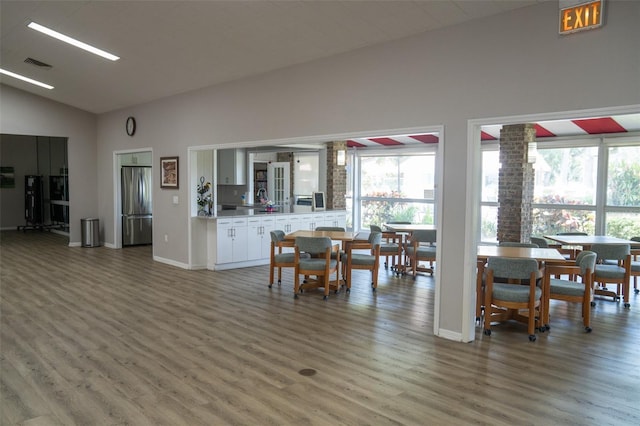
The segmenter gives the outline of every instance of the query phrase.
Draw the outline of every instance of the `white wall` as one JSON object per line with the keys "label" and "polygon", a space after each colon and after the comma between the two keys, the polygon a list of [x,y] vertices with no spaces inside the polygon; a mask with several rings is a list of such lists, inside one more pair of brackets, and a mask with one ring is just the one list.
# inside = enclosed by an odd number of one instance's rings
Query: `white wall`
{"label": "white wall", "polygon": [[[189,189],[187,175],[187,150],[188,146],[235,144],[250,147],[256,141],[354,133],[376,135],[379,130],[434,126],[443,126],[444,180],[441,186],[440,248],[441,256],[438,268],[440,290],[436,301],[438,316],[435,321],[444,335],[461,335],[468,300],[462,300],[463,290],[471,285],[460,257],[474,240],[466,215],[467,173],[476,166],[467,157],[468,120],[475,119],[640,104],[640,25],[640,2],[608,2],[606,24],[603,28],[566,37],[557,35],[558,2],[545,3],[403,40],[285,69],[259,76],[101,115],[98,126],[97,170],[98,176],[98,211],[103,212],[105,223],[113,222],[113,151],[153,146],[155,163],[162,156],[180,155],[180,189],[160,190],[158,168],[154,163],[154,256],[181,264],[188,264]],[[124,123],[128,115],[136,116],[138,129],[133,139],[124,134]],[[106,228],[105,239],[114,241],[113,231]],[[179,195],[180,204],[172,204],[172,195]],[[87,151],[82,153],[85,160],[94,161]],[[159,237],[169,235],[167,244]],[[70,170],[78,171],[70,161]]]}
{"label": "white wall", "polygon": [[97,217],[101,219],[101,228],[104,228],[103,218],[98,212],[98,200],[96,162],[96,115],[21,91],[12,87],[0,84],[0,133],[22,135],[68,137],[69,188],[70,208],[70,245],[79,245],[81,241],[80,219],[87,217]]}

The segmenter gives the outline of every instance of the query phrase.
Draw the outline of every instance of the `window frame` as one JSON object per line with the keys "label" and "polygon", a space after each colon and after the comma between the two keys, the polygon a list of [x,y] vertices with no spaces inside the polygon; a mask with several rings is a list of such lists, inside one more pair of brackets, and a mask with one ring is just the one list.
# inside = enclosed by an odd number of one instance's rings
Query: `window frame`
{"label": "window frame", "polygon": [[[640,133],[635,132],[624,135],[598,135],[578,137],[568,137],[546,138],[537,141],[537,150],[552,149],[561,149],[591,147],[597,147],[597,165],[595,205],[555,204],[532,203],[532,209],[563,210],[574,210],[593,211],[595,216],[594,231],[596,235],[604,235],[607,227],[607,213],[640,213],[640,206],[610,206],[606,204],[608,185],[609,148],[616,147],[635,146],[640,147]],[[493,207],[497,209],[499,203],[495,201],[483,201],[484,182],[480,180],[479,185],[480,193],[478,215],[477,240],[484,244],[491,243],[487,240],[482,240],[482,207]],[[480,176],[483,176],[482,167],[483,163],[482,158],[486,151],[499,151],[499,141],[481,141],[481,147]]]}

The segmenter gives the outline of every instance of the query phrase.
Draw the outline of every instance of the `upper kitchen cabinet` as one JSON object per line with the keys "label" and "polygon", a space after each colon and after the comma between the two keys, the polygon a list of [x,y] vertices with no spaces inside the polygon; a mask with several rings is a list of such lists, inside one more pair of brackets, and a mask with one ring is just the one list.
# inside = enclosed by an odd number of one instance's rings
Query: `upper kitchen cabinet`
{"label": "upper kitchen cabinet", "polygon": [[217,167],[218,185],[246,185],[246,155],[244,149],[222,149],[217,151]]}

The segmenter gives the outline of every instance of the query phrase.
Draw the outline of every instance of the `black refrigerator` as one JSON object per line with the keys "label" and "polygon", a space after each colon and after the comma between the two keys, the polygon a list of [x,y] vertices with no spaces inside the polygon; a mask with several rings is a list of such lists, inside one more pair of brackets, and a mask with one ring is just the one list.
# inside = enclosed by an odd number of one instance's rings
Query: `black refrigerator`
{"label": "black refrigerator", "polygon": [[122,240],[123,246],[152,244],[152,171],[151,167],[133,166],[123,166],[121,170],[122,192]]}

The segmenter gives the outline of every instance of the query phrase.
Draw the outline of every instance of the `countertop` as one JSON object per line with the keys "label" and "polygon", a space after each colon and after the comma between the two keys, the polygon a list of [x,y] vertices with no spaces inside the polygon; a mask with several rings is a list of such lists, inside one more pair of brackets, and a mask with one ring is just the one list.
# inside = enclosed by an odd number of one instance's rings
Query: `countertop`
{"label": "countertop", "polygon": [[[267,212],[263,206],[259,205],[244,205],[238,206],[236,210],[217,210],[217,216],[198,216],[202,219],[216,219],[220,217],[256,216],[292,214],[315,213],[314,212],[311,206],[302,206],[298,205],[292,206],[280,206],[275,208],[275,211],[271,212]],[[330,212],[345,212],[345,210],[322,210],[317,213]]]}

